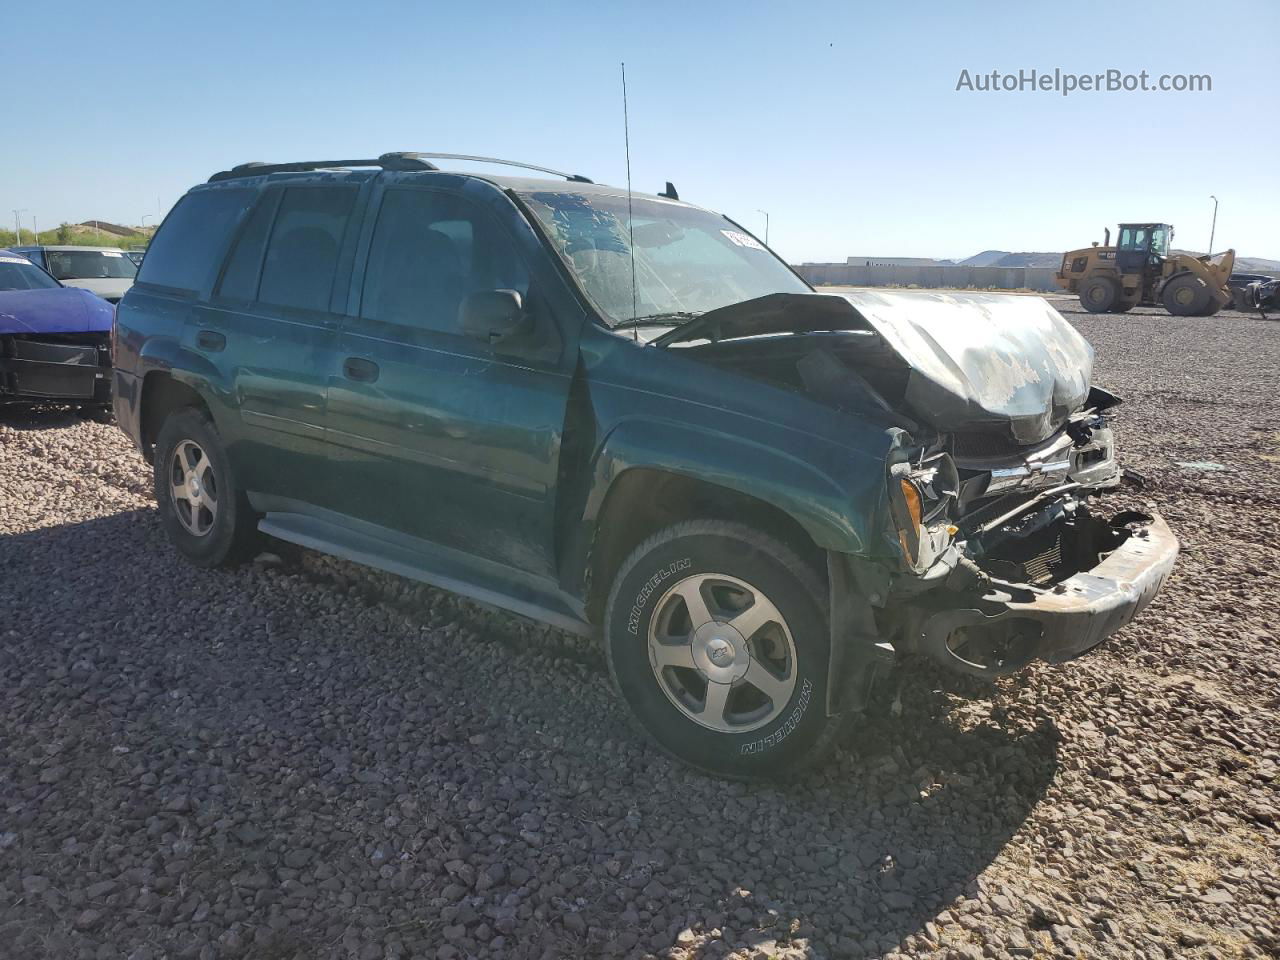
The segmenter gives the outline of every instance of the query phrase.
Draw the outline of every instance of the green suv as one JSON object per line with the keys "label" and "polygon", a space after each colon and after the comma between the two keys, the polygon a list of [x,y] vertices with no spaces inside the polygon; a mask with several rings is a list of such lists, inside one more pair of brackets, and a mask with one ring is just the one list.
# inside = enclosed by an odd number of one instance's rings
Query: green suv
{"label": "green suv", "polygon": [[1092,348],[1041,298],[927,293],[817,294],[742,225],[679,200],[673,187],[645,196],[529,165],[542,179],[442,171],[433,161],[477,158],[401,152],[367,160],[239,165],[188,191],[163,222],[115,319],[114,387],[117,422],[154,466],[155,497],[176,550],[201,567],[251,558],[264,534],[423,581],[601,641],[618,690],[660,747],[698,768],[732,777],[778,776],[819,760],[835,740],[842,716],[863,706],[880,666],[919,653],[972,676],[1005,676],[1037,658],[1064,661],[1097,645],[1151,600],[1173,566],[1178,544],[1158,515],[1105,508],[1101,495],[1121,484],[1106,413],[1119,400],[1091,384]]}

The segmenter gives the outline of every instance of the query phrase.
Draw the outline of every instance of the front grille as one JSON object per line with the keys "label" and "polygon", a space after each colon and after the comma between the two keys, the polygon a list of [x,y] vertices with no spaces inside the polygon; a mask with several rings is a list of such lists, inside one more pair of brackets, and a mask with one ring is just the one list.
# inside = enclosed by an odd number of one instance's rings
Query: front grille
{"label": "front grille", "polygon": [[991,555],[986,558],[984,564],[995,576],[1015,582],[1041,586],[1060,581],[1071,574],[1063,552],[1070,556],[1069,544],[1064,542],[1064,534],[1069,537],[1078,532],[1072,524],[1060,524],[1044,529],[1029,529],[1024,535],[1019,528],[1034,528],[1036,520],[1033,515],[1008,528],[1010,536],[998,544]]}
{"label": "front grille", "polygon": [[47,335],[32,337],[21,335],[0,336],[0,394],[22,398],[106,402],[110,397],[108,337],[106,333]]}
{"label": "front grille", "polygon": [[1023,563],[1027,581],[1033,584],[1038,585],[1053,581],[1058,573],[1063,567],[1061,534],[1057,534],[1053,539],[1049,546]]}
{"label": "front grille", "polygon": [[953,440],[953,456],[959,459],[987,459],[1019,456],[1026,448],[1022,447],[1012,438],[1005,434],[989,432],[954,433]]}
{"label": "front grille", "polygon": [[99,347],[95,344],[78,344],[61,342],[52,342],[15,338],[13,344],[13,356],[17,359],[47,363],[97,366],[99,362]]}

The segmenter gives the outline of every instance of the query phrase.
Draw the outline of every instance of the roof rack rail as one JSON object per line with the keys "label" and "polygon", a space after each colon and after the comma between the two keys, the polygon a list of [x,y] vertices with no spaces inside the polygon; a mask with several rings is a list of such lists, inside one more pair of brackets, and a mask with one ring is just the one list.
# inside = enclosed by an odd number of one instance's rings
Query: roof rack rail
{"label": "roof rack rail", "polygon": [[329,160],[306,161],[272,164],[257,161],[240,164],[228,170],[218,172],[211,176],[208,182],[212,182],[284,172],[307,172],[316,170],[358,167],[380,167],[386,170],[417,170],[430,171],[439,170],[437,166],[408,153],[394,152],[384,154],[375,159]]}
{"label": "roof rack rail", "polygon": [[532,170],[560,177],[572,182],[593,183],[589,178],[541,166],[496,158],[468,155],[441,153],[403,152],[388,152],[375,159],[304,161],[274,164],[257,161],[240,164],[230,169],[213,174],[207,182],[212,182],[284,172],[306,172],[315,170],[360,167],[380,167],[385,170],[400,171],[434,171],[440,169],[430,159],[458,160],[491,163]]}
{"label": "roof rack rail", "polygon": [[479,156],[444,153],[418,152],[406,152],[389,155],[408,159],[443,160],[459,160],[490,163],[526,169],[549,174],[560,177],[572,182],[593,183],[591,179],[579,174],[572,174],[554,169],[532,164],[498,158]]}

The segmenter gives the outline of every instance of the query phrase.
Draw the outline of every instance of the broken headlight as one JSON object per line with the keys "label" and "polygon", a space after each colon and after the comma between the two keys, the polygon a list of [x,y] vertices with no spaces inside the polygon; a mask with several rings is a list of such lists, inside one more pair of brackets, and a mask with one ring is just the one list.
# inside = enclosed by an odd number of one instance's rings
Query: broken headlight
{"label": "broken headlight", "polygon": [[904,559],[913,570],[922,572],[930,567],[938,556],[949,547],[958,529],[951,520],[959,486],[957,469],[950,455],[941,453],[915,462],[899,462],[890,466],[890,507]]}

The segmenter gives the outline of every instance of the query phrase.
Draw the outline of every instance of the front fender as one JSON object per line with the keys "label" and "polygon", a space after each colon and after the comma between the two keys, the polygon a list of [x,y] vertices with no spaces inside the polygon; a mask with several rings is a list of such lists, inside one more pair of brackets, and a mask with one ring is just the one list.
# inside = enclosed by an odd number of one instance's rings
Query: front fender
{"label": "front fender", "polygon": [[727,434],[681,422],[649,417],[633,417],[616,424],[599,445],[594,459],[584,519],[593,525],[612,486],[626,470],[641,467],[664,471],[738,492],[778,507],[801,525],[820,548],[852,554],[865,554],[877,540],[878,520],[885,503],[884,462],[852,453],[849,449],[781,428],[761,431],[761,435],[753,438]]}

